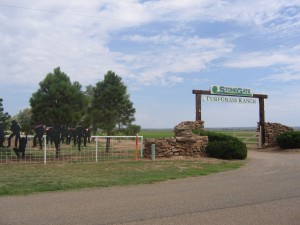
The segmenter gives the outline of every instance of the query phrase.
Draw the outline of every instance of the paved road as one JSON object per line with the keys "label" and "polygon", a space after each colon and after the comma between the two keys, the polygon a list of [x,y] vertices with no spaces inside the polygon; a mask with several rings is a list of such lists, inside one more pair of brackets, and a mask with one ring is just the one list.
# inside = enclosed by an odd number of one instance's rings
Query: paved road
{"label": "paved road", "polygon": [[89,189],[78,191],[51,193],[17,197],[0,197],[0,225],[85,225],[108,224],[139,225],[147,224],[156,225],[166,224],[179,225],[187,224],[214,225],[228,224],[233,225],[300,225],[300,153],[274,153],[250,151],[247,165],[237,170],[206,176],[162,182],[150,185],[143,185],[121,188]]}

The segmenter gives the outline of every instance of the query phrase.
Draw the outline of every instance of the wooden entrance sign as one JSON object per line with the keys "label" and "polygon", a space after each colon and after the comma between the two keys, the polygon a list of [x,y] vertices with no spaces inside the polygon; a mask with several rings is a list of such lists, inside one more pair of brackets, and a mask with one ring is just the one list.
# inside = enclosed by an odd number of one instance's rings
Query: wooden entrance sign
{"label": "wooden entrance sign", "polygon": [[[228,94],[222,94],[223,96],[238,97],[257,98],[259,99],[259,123],[261,130],[261,140],[263,145],[265,142],[265,125],[264,127],[265,121],[264,100],[268,98],[268,95],[260,94],[254,94],[251,96],[233,96]],[[193,94],[197,95],[196,96],[196,121],[201,120],[202,120],[201,115],[201,101],[202,95],[214,95],[208,90],[193,90]]]}

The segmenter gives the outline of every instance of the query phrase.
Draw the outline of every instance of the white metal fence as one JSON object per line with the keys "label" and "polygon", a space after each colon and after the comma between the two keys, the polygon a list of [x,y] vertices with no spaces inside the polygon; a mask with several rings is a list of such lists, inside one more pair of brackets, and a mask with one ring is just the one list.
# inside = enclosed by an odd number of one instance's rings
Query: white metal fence
{"label": "white metal fence", "polygon": [[46,143],[46,136],[43,137],[43,144],[41,150],[37,140],[37,146],[33,148],[33,136],[27,136],[27,144],[24,157],[23,159],[22,154],[18,157],[14,150],[14,140],[11,141],[12,145],[8,148],[6,147],[7,141],[5,142],[3,147],[0,148],[0,164],[11,163],[45,163],[43,164],[62,162],[97,162],[105,160],[135,160],[142,157],[143,153],[143,136],[92,136],[89,143],[88,141],[85,147],[83,141],[81,142],[80,151],[78,147],[78,142],[76,146],[71,142],[70,144],[62,143],[56,149],[55,144],[50,142]]}

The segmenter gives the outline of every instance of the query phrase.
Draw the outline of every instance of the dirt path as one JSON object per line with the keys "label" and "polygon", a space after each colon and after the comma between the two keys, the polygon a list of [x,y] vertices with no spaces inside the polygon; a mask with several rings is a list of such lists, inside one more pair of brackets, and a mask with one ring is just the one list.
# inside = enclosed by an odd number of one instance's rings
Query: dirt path
{"label": "dirt path", "polygon": [[6,225],[68,225],[87,224],[91,225],[102,224],[200,224],[208,225],[229,224],[246,224],[298,225],[300,220],[300,151],[291,151],[283,153],[250,151],[246,166],[239,169],[203,177],[196,177],[162,182],[150,185],[142,185],[118,188],[90,189],[77,191],[50,193],[16,197],[0,197],[0,225]]}

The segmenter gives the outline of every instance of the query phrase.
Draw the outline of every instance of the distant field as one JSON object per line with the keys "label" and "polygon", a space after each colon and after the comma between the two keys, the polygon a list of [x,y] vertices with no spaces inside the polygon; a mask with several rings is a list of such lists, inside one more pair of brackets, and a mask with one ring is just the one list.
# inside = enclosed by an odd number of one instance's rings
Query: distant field
{"label": "distant field", "polygon": [[140,131],[139,135],[144,137],[145,138],[159,138],[168,137],[172,137],[174,136],[173,129],[144,129],[146,130],[141,130],[141,133]]}
{"label": "distant field", "polygon": [[[173,137],[174,135],[173,129],[143,129],[139,134],[139,135],[144,137],[145,138],[156,138],[169,137]],[[253,128],[252,130],[248,129],[241,129],[219,128],[215,128],[213,129],[204,129],[208,131],[221,133],[233,136],[235,134],[247,132],[251,133],[256,131]]]}
{"label": "distant field", "polygon": [[[222,133],[228,135],[237,137],[239,139],[244,142],[248,144],[255,144],[258,140],[256,136],[256,132],[254,128],[217,128],[213,129],[205,129],[208,131]],[[143,129],[139,134],[139,135],[144,137],[145,138],[156,138],[173,137],[174,135],[173,129]]]}

